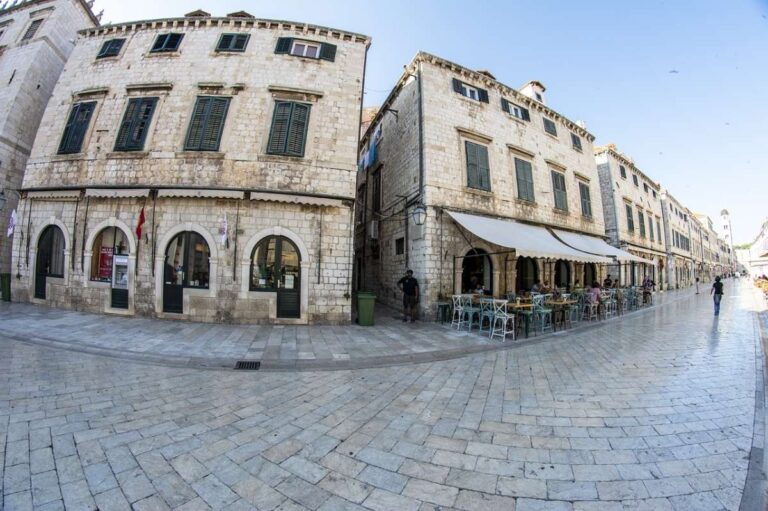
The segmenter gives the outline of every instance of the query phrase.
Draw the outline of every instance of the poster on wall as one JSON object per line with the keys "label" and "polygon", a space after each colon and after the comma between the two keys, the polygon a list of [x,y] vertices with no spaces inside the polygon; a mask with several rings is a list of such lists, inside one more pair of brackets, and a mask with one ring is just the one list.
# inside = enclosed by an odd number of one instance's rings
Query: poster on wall
{"label": "poster on wall", "polygon": [[99,257],[99,262],[98,279],[106,281],[110,281],[112,277],[113,247],[101,247]]}

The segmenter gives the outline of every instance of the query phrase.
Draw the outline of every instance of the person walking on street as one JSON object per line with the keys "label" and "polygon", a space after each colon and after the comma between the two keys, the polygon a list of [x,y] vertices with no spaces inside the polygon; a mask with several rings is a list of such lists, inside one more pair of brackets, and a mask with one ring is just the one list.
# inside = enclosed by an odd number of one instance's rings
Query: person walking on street
{"label": "person walking on street", "polygon": [[417,281],[413,276],[413,271],[409,269],[404,277],[399,280],[397,284],[399,289],[403,292],[403,303],[404,313],[403,322],[407,322],[410,318],[411,323],[415,321],[414,310],[418,302],[419,296],[419,286]]}
{"label": "person walking on street", "polygon": [[699,284],[700,280],[699,277],[696,277],[695,282],[696,294],[699,294]]}
{"label": "person walking on street", "polygon": [[719,276],[717,276],[713,285],[710,293],[713,297],[714,303],[714,315],[719,317],[721,298],[722,300],[724,286]]}

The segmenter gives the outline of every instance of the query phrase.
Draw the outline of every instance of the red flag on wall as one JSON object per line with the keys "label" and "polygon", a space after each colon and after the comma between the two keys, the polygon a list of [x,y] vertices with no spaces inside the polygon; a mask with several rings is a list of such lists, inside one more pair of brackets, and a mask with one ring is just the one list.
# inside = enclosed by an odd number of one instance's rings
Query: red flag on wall
{"label": "red flag on wall", "polygon": [[145,218],[144,207],[142,207],[139,217],[138,222],[136,229],[136,234],[139,241],[141,240],[142,232],[142,228],[145,222]]}

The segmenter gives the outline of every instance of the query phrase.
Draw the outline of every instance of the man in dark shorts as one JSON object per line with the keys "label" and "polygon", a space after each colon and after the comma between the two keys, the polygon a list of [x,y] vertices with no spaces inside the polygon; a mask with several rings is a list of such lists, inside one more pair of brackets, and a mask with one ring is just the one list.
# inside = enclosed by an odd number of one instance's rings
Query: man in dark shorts
{"label": "man in dark shorts", "polygon": [[720,308],[720,304],[723,294],[723,290],[724,286],[719,276],[717,276],[713,285],[710,293],[713,297],[714,303],[714,315],[719,317]]}
{"label": "man in dark shorts", "polygon": [[418,302],[419,294],[419,288],[417,280],[413,276],[413,271],[409,269],[404,277],[399,280],[397,284],[399,289],[403,292],[403,302],[404,314],[403,321],[406,322],[410,319],[411,323],[415,321],[414,310]]}

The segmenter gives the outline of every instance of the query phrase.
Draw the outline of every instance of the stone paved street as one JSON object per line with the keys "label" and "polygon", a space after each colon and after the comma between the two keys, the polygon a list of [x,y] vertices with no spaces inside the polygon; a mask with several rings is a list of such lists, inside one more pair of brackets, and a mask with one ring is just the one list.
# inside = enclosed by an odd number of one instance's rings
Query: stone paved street
{"label": "stone paved street", "polygon": [[[739,289],[730,284],[719,320],[712,317],[709,295],[687,295],[656,308],[538,342],[441,361],[352,370],[284,372],[234,372],[171,367],[97,355],[23,342],[0,334],[0,509],[111,509],[418,510],[700,510],[739,509],[748,474],[751,450],[761,452],[764,410],[758,321],[766,306],[746,283]],[[453,334],[430,328],[436,344]],[[192,329],[194,324],[157,323]],[[29,328],[34,336],[36,318],[29,317]]]}

